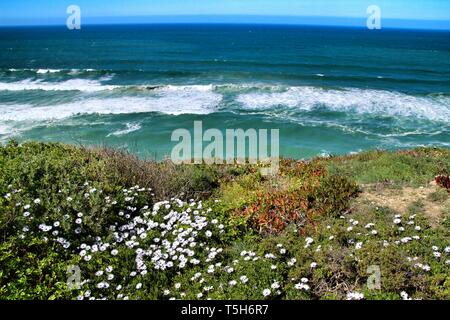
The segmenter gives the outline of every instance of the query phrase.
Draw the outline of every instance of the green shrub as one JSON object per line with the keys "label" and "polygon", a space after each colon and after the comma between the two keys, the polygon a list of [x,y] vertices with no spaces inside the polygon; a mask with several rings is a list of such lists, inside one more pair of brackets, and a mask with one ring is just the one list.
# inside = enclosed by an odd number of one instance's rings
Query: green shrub
{"label": "green shrub", "polygon": [[[0,148],[0,299],[330,299],[403,299],[450,299],[449,223],[447,218],[439,227],[431,227],[423,213],[424,203],[413,203],[404,217],[378,204],[359,204],[351,200],[358,195],[358,188],[352,181],[350,167],[355,166],[356,179],[384,179],[395,171],[393,181],[404,183],[425,181],[430,173],[445,168],[446,150],[421,149],[399,153],[371,152],[345,158],[317,159],[311,162],[282,160],[279,177],[261,177],[256,166],[176,166],[168,162],[159,163],[143,161],[121,152],[80,148],[59,144],[27,143],[20,145],[10,143]],[[381,288],[374,290],[367,287],[368,267],[379,266],[381,273]],[[68,288],[68,267],[80,267],[81,288]],[[389,162],[405,161],[398,173]],[[376,168],[381,165],[389,166],[378,172]]]}

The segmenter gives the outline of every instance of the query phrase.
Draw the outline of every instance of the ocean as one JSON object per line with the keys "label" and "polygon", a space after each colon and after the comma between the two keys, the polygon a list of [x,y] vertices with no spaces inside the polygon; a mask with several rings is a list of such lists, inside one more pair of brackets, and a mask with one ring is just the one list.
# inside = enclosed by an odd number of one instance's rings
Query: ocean
{"label": "ocean", "polygon": [[450,32],[406,30],[260,25],[181,24],[165,25],[146,25],[82,26],[81,30],[68,30],[65,26],[0,28],[0,141],[17,140],[61,141],[74,144],[117,147],[126,149],[142,157],[160,160],[169,153],[176,143],[171,141],[171,133],[178,128],[192,129],[194,121],[201,120],[204,128],[280,129],[280,155],[288,157],[307,158],[319,155],[342,154],[372,149],[396,149],[420,146],[450,146]]}

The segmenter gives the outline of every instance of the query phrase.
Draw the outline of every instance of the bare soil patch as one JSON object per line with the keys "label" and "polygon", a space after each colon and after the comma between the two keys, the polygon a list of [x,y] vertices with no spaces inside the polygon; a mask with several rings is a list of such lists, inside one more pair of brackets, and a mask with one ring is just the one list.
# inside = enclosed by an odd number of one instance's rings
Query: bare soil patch
{"label": "bare soil patch", "polygon": [[444,218],[444,212],[445,208],[450,206],[450,197],[443,201],[433,201],[429,199],[429,195],[442,189],[433,181],[428,186],[414,187],[406,187],[394,189],[382,184],[368,185],[362,186],[362,192],[358,198],[357,202],[369,203],[373,205],[388,207],[400,214],[408,214],[408,207],[413,203],[419,201],[424,204],[424,213],[430,220],[433,225],[439,224]]}

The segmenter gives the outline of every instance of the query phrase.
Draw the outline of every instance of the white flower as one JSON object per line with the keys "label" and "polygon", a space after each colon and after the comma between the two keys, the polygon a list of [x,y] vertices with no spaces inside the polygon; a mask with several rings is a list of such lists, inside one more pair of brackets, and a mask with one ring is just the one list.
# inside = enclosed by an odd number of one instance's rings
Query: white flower
{"label": "white flower", "polygon": [[110,285],[106,282],[101,282],[97,284],[97,288],[102,289],[107,289],[109,286]]}
{"label": "white flower", "polygon": [[411,300],[411,298],[409,298],[408,294],[404,291],[403,290],[400,294],[400,296],[401,296],[403,300]]}
{"label": "white flower", "polygon": [[394,224],[400,224],[401,223],[401,219],[397,218],[393,220]]}
{"label": "white flower", "polygon": [[175,283],[174,287],[177,289],[179,289],[181,286],[181,284],[179,283]]}
{"label": "white flower", "polygon": [[116,256],[118,254],[118,250],[117,249],[113,249],[111,252],[111,255]]}
{"label": "white flower", "polygon": [[243,275],[245,276],[242,276],[240,277],[240,281],[245,284],[246,282],[247,284],[248,280],[247,276]]}
{"label": "white flower", "polygon": [[364,298],[364,295],[362,293],[354,292],[348,292],[347,295],[347,300],[360,300]]}
{"label": "white flower", "polygon": [[291,258],[287,263],[288,266],[293,266],[296,262],[297,261],[296,258]]}
{"label": "white flower", "polygon": [[264,297],[266,297],[270,295],[271,294],[271,290],[269,289],[264,289],[262,293]]}
{"label": "white flower", "polygon": [[317,263],[316,262],[312,262],[310,265],[311,268],[316,268],[317,267]]}
{"label": "white flower", "polygon": [[308,283],[309,280],[308,279],[303,277],[304,278],[302,278],[299,280],[303,283]]}
{"label": "white flower", "polygon": [[420,263],[416,263],[414,266],[414,267],[419,268],[423,270],[428,272],[428,271],[432,270],[431,269],[429,265],[424,265]]}
{"label": "white flower", "polygon": [[231,280],[230,282],[229,280],[229,285],[232,286],[236,285],[237,283],[237,281],[235,280]]}
{"label": "white flower", "polygon": [[413,239],[410,237],[405,237],[400,240],[402,243],[407,243]]}
{"label": "white flower", "polygon": [[372,230],[371,233],[373,235],[377,235],[378,233],[378,231],[376,230]]}
{"label": "white flower", "polygon": [[274,289],[278,289],[280,286],[278,281],[275,281],[275,282],[271,284],[271,288]]}
{"label": "white flower", "polygon": [[142,283],[138,283],[136,286],[137,291],[138,290],[142,288]]}
{"label": "white flower", "polygon": [[234,272],[234,268],[230,267],[227,266],[225,269],[225,270],[227,273],[231,273]]}
{"label": "white flower", "polygon": [[306,243],[304,247],[306,248],[310,246],[313,242],[314,241],[313,238],[309,237],[308,237],[304,239],[306,240],[305,241]]}
{"label": "white flower", "polygon": [[24,218],[25,217],[26,217],[30,216],[30,212],[26,211],[23,213]]}
{"label": "white flower", "polygon": [[36,200],[35,198],[33,202],[36,204],[40,204],[41,202],[42,201],[38,198],[36,198]]}
{"label": "white flower", "polygon": [[308,291],[310,289],[309,285],[308,285],[304,283],[298,283],[294,285],[294,288],[298,290],[303,290]]}
{"label": "white flower", "polygon": [[205,232],[205,236],[209,238],[210,237],[212,236],[212,232],[208,230]]}
{"label": "white flower", "polygon": [[203,293],[198,293],[197,296],[197,298],[202,298],[203,297]]}
{"label": "white flower", "polygon": [[357,250],[361,249],[363,244],[362,242],[358,242],[357,244],[356,242],[355,249]]}
{"label": "white flower", "polygon": [[353,229],[352,225],[351,227],[350,225],[347,229],[348,232],[352,231]]}

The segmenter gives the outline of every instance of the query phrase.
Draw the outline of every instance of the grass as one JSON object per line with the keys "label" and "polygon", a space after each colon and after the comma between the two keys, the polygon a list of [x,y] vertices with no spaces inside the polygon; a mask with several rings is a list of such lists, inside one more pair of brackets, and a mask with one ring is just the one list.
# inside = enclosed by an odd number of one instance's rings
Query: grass
{"label": "grass", "polygon": [[374,151],[365,152],[350,156],[333,158],[327,161],[330,172],[338,172],[350,176],[359,184],[386,183],[395,186],[418,186],[427,184],[438,174],[450,174],[450,154],[447,149],[429,148],[419,148],[414,150],[394,152]]}
{"label": "grass", "polygon": [[[425,200],[413,199],[401,213],[382,203],[364,200],[368,184],[399,188],[427,188],[436,175],[448,175],[450,168],[450,149],[423,148],[396,152],[372,151],[350,156],[314,159],[308,162],[282,159],[278,176],[260,176],[258,167],[250,165],[174,165],[168,161],[160,163],[140,160],[132,155],[114,150],[83,148],[60,144],[10,142],[0,148],[0,299],[352,299],[450,299],[450,226],[448,216],[448,189],[434,185]],[[443,212],[438,224],[430,222],[426,203],[431,203]],[[379,270],[379,289],[369,288],[368,281],[374,279],[372,270]],[[76,275],[70,270],[79,270],[79,284]]]}
{"label": "grass", "polygon": [[442,188],[428,195],[428,200],[432,201],[433,202],[441,203],[445,202],[448,198],[448,191]]}

